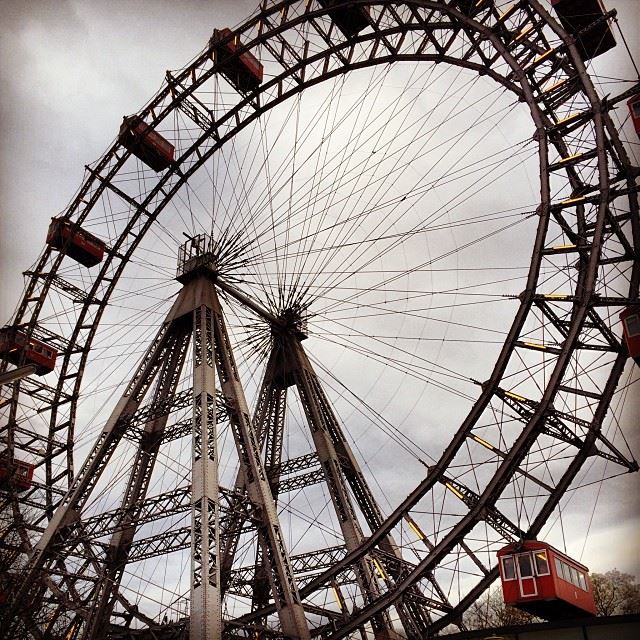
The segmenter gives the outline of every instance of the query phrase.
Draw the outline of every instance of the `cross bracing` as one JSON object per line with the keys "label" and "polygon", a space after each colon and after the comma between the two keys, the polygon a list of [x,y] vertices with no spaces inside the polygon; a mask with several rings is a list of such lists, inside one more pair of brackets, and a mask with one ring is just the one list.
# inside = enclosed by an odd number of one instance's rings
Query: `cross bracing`
{"label": "cross bracing", "polygon": [[[372,21],[357,37],[347,38],[319,3],[269,2],[237,31],[240,43],[267,63],[267,79],[259,91],[215,94],[209,85],[220,82],[220,63],[209,48],[186,69],[167,75],[167,84],[141,114],[156,127],[177,129],[177,164],[159,176],[147,173],[148,185],[131,185],[124,173],[134,160],[118,143],[87,172],[87,180],[66,214],[83,223],[109,199],[118,203],[104,264],[88,279],[57,276],[63,257],[46,249],[30,281],[15,324],[54,340],[62,351],[57,384],[26,379],[3,400],[3,432],[11,449],[39,460],[39,479],[27,493],[10,495],[6,507],[26,515],[12,532],[21,540],[12,547],[11,560],[22,571],[27,553],[59,507],[72,516],[65,494],[83,510],[83,491],[101,490],[95,479],[115,446],[139,447],[141,462],[154,457],[163,465],[163,450],[193,436],[193,423],[229,430],[247,473],[231,473],[230,490],[202,485],[179,499],[190,508],[178,513],[167,499],[168,515],[191,514],[191,526],[176,527],[175,545],[162,546],[170,537],[153,530],[132,534],[131,520],[144,527],[155,524],[150,468],[131,474],[121,504],[98,514],[89,502],[87,517],[64,525],[74,536],[53,542],[72,546],[83,536],[82,526],[104,527],[112,553],[104,567],[104,547],[91,551],[81,542],[69,554],[83,558],[85,579],[97,585],[73,596],[75,574],[51,563],[47,600],[60,603],[51,623],[61,636],[84,637],[111,613],[117,619],[122,595],[109,592],[109,583],[123,579],[122,565],[152,551],[191,549],[195,586],[210,610],[219,610],[226,582],[256,530],[260,541],[253,563],[256,583],[248,613],[231,615],[223,621],[228,634],[272,624],[291,635],[304,638],[311,613],[328,619],[310,623],[333,637],[399,625],[406,630],[437,629],[460,619],[460,613],[495,577],[491,552],[510,535],[537,535],[583,465],[596,457],[628,470],[638,469],[634,459],[602,429],[627,357],[616,322],[619,309],[637,302],[637,189],[631,164],[614,127],[606,104],[591,84],[572,42],[538,2],[482,3],[468,13],[454,2],[353,3],[368,6]],[[101,440],[87,467],[70,469],[83,375],[97,330],[124,268],[164,208],[208,161],[223,153],[276,107],[322,83],[353,77],[364,67],[410,61],[436,66],[446,62],[491,78],[528,108],[534,128],[540,178],[530,268],[512,299],[515,309],[487,379],[472,390],[473,405],[448,447],[414,490],[383,513],[370,486],[371,479],[345,443],[332,395],[295,337],[282,338],[297,364],[286,363],[264,388],[262,408],[249,411],[243,389],[233,383],[239,350],[219,316],[201,317],[226,356],[216,362],[228,389],[207,380],[175,387],[171,374],[180,360],[185,367],[212,366],[213,358],[180,355],[186,332],[161,357],[151,348],[130,383],[132,403]],[[298,580],[277,523],[278,510],[300,491],[324,488],[339,519],[330,535],[343,537],[347,553],[310,580]],[[290,476],[282,456],[281,420],[290,397],[299,398],[317,453]],[[266,290],[240,276],[232,282],[247,298],[269,307],[267,323],[278,310]],[[54,302],[73,297],[72,322],[61,332],[45,324]],[[92,627],[65,617],[69,603],[95,603]],[[452,581],[439,588],[446,573],[473,575],[476,584],[462,588],[449,604]],[[250,521],[272,495],[274,502],[261,526]],[[211,464],[187,464],[187,471],[211,477]],[[358,309],[380,311],[381,303],[372,297]],[[330,608],[320,603],[335,583],[338,587]],[[205,577],[207,562],[228,575]],[[180,416],[172,423],[173,398],[181,399]],[[47,428],[31,437],[34,415]],[[254,339],[270,346],[269,329]],[[197,625],[223,624],[196,615]],[[212,454],[212,437],[197,444]],[[324,286],[323,292],[340,295],[340,286]],[[275,253],[284,271],[273,278],[283,278],[287,259]],[[205,354],[212,339],[205,336],[199,347]],[[249,455],[263,446],[260,464]],[[410,551],[415,556],[409,565],[399,559]],[[341,591],[345,571],[354,579]],[[65,574],[64,583],[52,586],[51,579]],[[145,380],[163,380],[159,386],[146,385]],[[235,186],[247,192],[250,181]],[[155,346],[168,338],[161,331]]]}

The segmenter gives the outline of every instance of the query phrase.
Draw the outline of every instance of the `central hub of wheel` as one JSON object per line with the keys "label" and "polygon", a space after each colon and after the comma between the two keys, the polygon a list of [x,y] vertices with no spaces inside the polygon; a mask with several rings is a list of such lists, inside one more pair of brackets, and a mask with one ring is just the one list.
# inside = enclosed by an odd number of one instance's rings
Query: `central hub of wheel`
{"label": "central hub of wheel", "polygon": [[188,241],[179,247],[176,279],[183,284],[197,276],[202,275],[215,279],[219,276],[225,276],[227,280],[233,280],[233,270],[246,265],[248,244],[240,233],[233,233],[226,231],[217,239],[207,234],[201,234],[193,236],[187,236]]}
{"label": "central hub of wheel", "polygon": [[294,306],[283,309],[277,316],[277,323],[272,323],[271,328],[272,336],[275,338],[287,336],[296,338],[300,340],[305,340],[308,336],[308,321],[306,313],[306,309],[300,306]]}

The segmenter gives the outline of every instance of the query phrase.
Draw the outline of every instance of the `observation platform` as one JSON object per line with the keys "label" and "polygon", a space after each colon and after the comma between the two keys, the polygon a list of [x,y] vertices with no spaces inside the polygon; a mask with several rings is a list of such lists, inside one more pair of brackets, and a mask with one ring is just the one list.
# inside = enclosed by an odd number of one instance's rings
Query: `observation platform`
{"label": "observation platform", "polygon": [[209,235],[201,234],[190,238],[187,242],[180,246],[178,256],[178,264],[176,274],[176,279],[183,284],[200,275],[207,275],[212,278],[216,277],[218,273],[219,246]]}

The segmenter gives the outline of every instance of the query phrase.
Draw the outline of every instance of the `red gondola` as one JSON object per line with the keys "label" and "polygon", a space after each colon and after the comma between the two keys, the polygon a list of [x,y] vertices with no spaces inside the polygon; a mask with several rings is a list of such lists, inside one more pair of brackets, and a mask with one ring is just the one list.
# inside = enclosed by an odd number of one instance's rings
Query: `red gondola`
{"label": "red gondola", "polygon": [[237,36],[233,37],[233,32],[228,28],[214,29],[213,35],[210,41],[210,45],[215,55],[216,60],[221,66],[221,72],[239,91],[244,92],[251,91],[259,87],[263,79],[263,66],[251,52],[247,51],[238,56],[233,55],[241,44]]}
{"label": "red gondola", "polygon": [[91,267],[101,262],[104,255],[105,243],[83,229],[78,227],[69,220],[61,218],[52,218],[47,235],[47,244],[58,250],[64,250],[68,256],[87,267]]}
{"label": "red gondola", "polygon": [[356,35],[370,24],[370,15],[368,7],[360,5],[340,6],[335,6],[342,4],[345,0],[318,0],[320,5],[324,8],[329,9],[329,15],[346,38],[352,37]]}
{"label": "red gondola", "polygon": [[628,107],[633,124],[637,135],[640,139],[640,94],[631,97],[627,102]]}
{"label": "red gondola", "polygon": [[578,50],[583,60],[589,60],[615,47],[616,42],[608,22],[604,17],[606,10],[601,0],[551,0],[552,5],[562,25],[567,32],[575,37]]}
{"label": "red gondola", "polygon": [[54,369],[57,355],[57,351],[44,343],[32,337],[27,339],[27,335],[13,327],[6,327],[0,330],[0,356],[9,362],[18,366],[27,365],[31,364],[36,365],[36,374],[41,375],[46,374]]}
{"label": "red gondola", "polygon": [[592,587],[587,567],[570,558],[550,545],[543,542],[533,540],[520,543],[512,543],[503,548],[497,553],[504,600],[505,604],[510,605],[547,620],[557,620],[596,615],[596,610]]}
{"label": "red gondola", "polygon": [[625,343],[629,354],[639,366],[640,364],[640,307],[628,307],[619,315],[623,325],[623,331]]}
{"label": "red gondola", "polygon": [[0,489],[5,491],[10,489],[12,483],[14,489],[20,492],[28,490],[32,484],[34,469],[34,465],[15,459],[11,461],[5,456],[0,459]]}
{"label": "red gondola", "polygon": [[167,140],[155,131],[151,126],[144,122],[140,116],[134,115],[124,118],[119,132],[118,141],[147,165],[156,171],[163,171],[172,164],[174,159],[175,147]]}

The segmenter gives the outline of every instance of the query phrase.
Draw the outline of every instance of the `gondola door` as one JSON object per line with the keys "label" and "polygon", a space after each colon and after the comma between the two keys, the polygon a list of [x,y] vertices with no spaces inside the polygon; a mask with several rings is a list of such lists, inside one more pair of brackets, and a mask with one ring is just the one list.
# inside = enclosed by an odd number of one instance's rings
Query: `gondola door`
{"label": "gondola door", "polygon": [[538,592],[536,580],[532,558],[530,553],[521,553],[516,556],[516,563],[518,583],[521,597],[529,597],[536,596]]}

